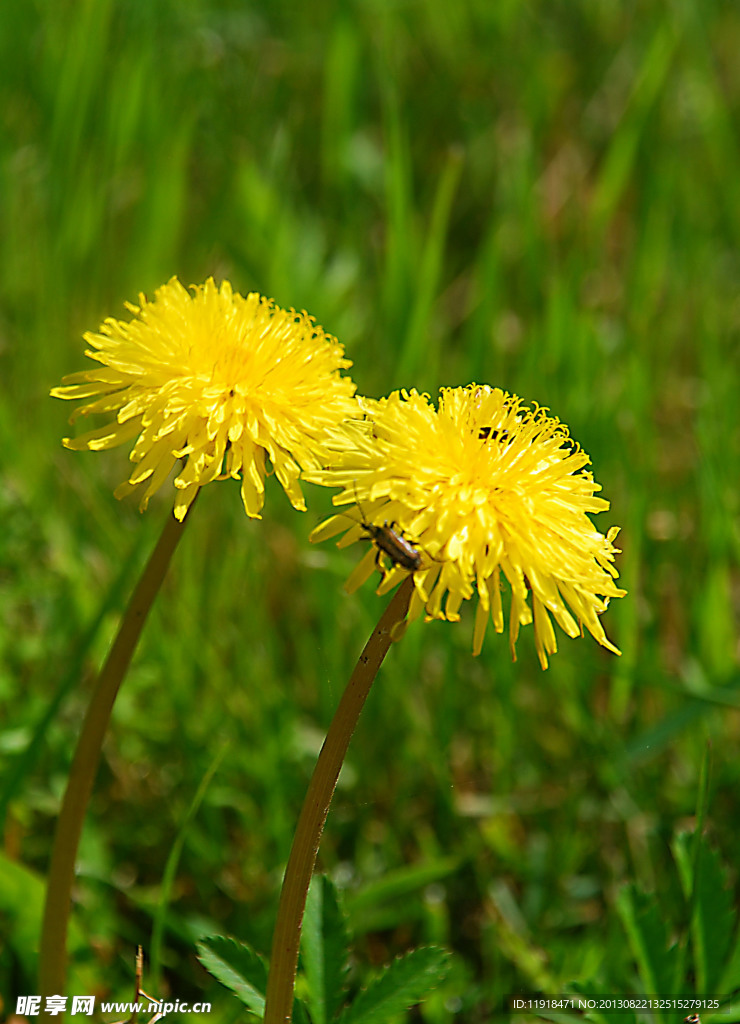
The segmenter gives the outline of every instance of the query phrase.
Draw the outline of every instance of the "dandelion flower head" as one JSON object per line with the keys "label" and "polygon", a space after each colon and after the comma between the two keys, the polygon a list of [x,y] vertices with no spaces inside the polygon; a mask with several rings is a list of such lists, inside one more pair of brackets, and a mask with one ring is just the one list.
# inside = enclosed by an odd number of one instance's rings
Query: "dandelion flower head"
{"label": "dandelion flower head", "polygon": [[[604,536],[596,530],[588,515],[609,509],[609,503],[594,495],[601,488],[585,468],[591,461],[561,423],[541,407],[526,407],[519,398],[487,385],[442,389],[437,409],[426,394],[397,392],[379,401],[359,399],[367,421],[347,425],[329,466],[310,478],[320,483],[344,488],[333,500],[336,505],[352,504],[353,508],[326,521],[311,534],[314,542],[343,532],[340,548],[374,534],[376,526],[389,527],[421,554],[421,566],[414,573],[414,589],[408,621],[420,616],[458,621],[462,602],[478,594],[473,647],[479,654],[489,618],[498,632],[503,632],[502,576],[510,585],[509,638],[513,657],[520,627],[534,622],[535,645],[543,669],[557,648],[551,615],[568,636],[577,637],[583,624],[598,642],[617,654],[598,619],[611,598],[625,595],[613,582],[618,574],[614,566],[616,527]],[[371,546],[346,583],[353,591],[373,574],[378,552]],[[386,569],[378,593],[387,592],[410,571],[397,563]]]}
{"label": "dandelion flower head", "polygon": [[138,305],[127,304],[133,320],[106,319],[98,333],[86,333],[87,355],[100,366],[64,377],[63,386],[52,390],[53,397],[91,401],[76,410],[70,422],[96,414],[116,414],[111,422],[74,438],[64,438],[65,446],[75,450],[112,448],[136,439],[129,458],[136,465],[127,481],[114,491],[119,499],[138,489],[142,511],[178,461],[183,460],[175,480],[175,516],[182,521],[199,488],[215,479],[240,478],[242,498],[247,515],[259,518],[263,503],[267,458],[293,506],[304,511],[305,504],[298,481],[301,469],[316,469],[324,459],[323,439],[345,418],[357,414],[352,380],[339,372],[350,365],[337,341],[304,312],[286,311],[255,292],[242,297],[225,281],[218,287],[212,279],[187,291],[175,277],[157,290],[153,301],[140,294]]}

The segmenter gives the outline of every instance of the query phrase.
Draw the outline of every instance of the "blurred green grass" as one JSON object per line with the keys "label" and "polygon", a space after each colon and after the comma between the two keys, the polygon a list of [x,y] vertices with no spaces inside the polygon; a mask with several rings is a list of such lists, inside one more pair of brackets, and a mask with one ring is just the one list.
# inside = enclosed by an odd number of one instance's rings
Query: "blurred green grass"
{"label": "blurred green grass", "polygon": [[[738,817],[738,369],[740,200],[738,136],[740,12],[716,0],[540,3],[321,2],[314,5],[113,0],[54,3],[7,0],[0,23],[0,372],[1,376],[0,717],[7,855],[43,873],[54,819],[91,678],[110,639],[126,590],[121,567],[142,565],[171,502],[162,496],[145,516],[111,498],[127,455],[76,455],[60,448],[69,410],[46,396],[62,375],[84,366],[82,333],[176,273],[186,284],[212,275],[310,312],[345,344],[361,394],[486,381],[552,408],[589,452],[612,509],[596,525],[622,524],[620,570],[630,596],[609,608],[605,626],[624,652],[618,661],[588,640],[563,643],[543,675],[525,630],[512,666],[505,640],[489,633],[481,658],[470,658],[472,623],[416,625],[390,656],[362,718],[322,844],[320,863],[346,887],[361,963],[376,963],[426,939],[448,943],[459,956],[448,996],[416,1020],[458,1020],[486,1021],[504,993],[535,986],[538,973],[561,982],[612,954],[614,889],[624,879],[666,888],[670,834],[694,809],[701,751],[711,739],[714,769],[709,819],[713,837],[731,861]],[[128,984],[133,946],[147,943],[165,861],[201,780],[224,741],[232,743],[186,835],[166,936],[166,984],[179,998],[204,990],[233,1014],[194,965],[192,940],[206,929],[228,930],[268,950],[280,876],[312,762],[350,668],[381,609],[374,594],[342,595],[351,557],[306,542],[331,497],[308,486],[309,513],[299,517],[272,487],[262,523],[246,522],[236,487],[205,490],[117,705],[81,853],[78,922],[89,942],[77,957],[118,993]],[[0,991],[34,991],[9,934],[0,946]],[[27,750],[53,700],[60,706]]]}

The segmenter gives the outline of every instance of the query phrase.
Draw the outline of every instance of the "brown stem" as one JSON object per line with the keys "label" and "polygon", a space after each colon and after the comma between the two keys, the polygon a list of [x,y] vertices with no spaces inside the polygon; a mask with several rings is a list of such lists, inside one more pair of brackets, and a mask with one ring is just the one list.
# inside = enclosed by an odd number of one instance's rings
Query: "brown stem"
{"label": "brown stem", "polygon": [[413,577],[409,576],[393,597],[363,650],[338,706],[318,758],[301,811],[284,877],[273,941],[263,1024],[290,1024],[301,930],[307,894],[324,826],[341,767],[359,717],[373,682],[392,641],[391,630],[405,619],[413,589]]}
{"label": "brown stem", "polygon": [[51,856],[40,942],[39,983],[42,1019],[60,1021],[63,1015],[47,1016],[44,1012],[46,996],[66,993],[67,937],[75,863],[84,820],[99,762],[103,741],[117,694],[130,662],[149,611],[162,582],[185,525],[170,515],[128,605],[117,635],[97,680],[78,740],[62,805],[57,822]]}

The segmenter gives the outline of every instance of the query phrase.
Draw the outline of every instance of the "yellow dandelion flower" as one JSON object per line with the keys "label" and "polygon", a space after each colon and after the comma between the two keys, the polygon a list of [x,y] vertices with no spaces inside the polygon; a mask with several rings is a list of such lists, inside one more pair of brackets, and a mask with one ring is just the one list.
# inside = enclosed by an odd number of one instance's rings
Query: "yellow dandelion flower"
{"label": "yellow dandelion flower", "polygon": [[[309,479],[344,490],[333,498],[335,505],[352,504],[350,511],[331,517],[311,534],[314,542],[344,532],[340,548],[367,537],[374,542],[346,583],[350,592],[370,577],[379,559],[385,575],[377,592],[384,593],[413,571],[415,588],[408,616],[458,620],[462,602],[478,594],[473,648],[479,654],[489,618],[498,632],[503,632],[502,574],[511,587],[509,630],[513,657],[520,627],[534,622],[535,645],[543,669],[557,646],[551,616],[571,638],[579,635],[583,624],[599,643],[616,653],[598,618],[611,598],[625,595],[613,582],[618,574],[614,566],[616,527],[604,536],[594,528],[588,514],[607,510],[610,503],[593,495],[601,488],[586,470],[590,458],[570,437],[566,427],[540,407],[527,408],[518,397],[488,386],[442,389],[437,410],[425,394],[397,392],[379,401],[359,399],[367,420],[347,425],[329,466]],[[397,540],[418,556],[418,565],[394,546]]]}
{"label": "yellow dandelion flower", "polygon": [[242,297],[225,280],[218,288],[212,279],[187,291],[175,277],[156,291],[152,302],[141,294],[138,305],[126,304],[134,318],[128,322],[107,318],[97,333],[86,333],[85,340],[93,347],[85,354],[103,365],[68,376],[50,394],[67,400],[95,399],[76,410],[72,419],[116,412],[113,421],[75,438],[64,438],[66,448],[98,450],[116,447],[136,438],[130,457],[136,468],[114,493],[119,499],[141,488],[141,511],[178,462],[183,460],[174,482],[177,492],[174,514],[181,521],[200,487],[215,479],[240,478],[243,503],[248,516],[259,518],[263,503],[267,458],[294,508],[306,510],[298,479],[302,469],[317,469],[325,456],[323,443],[328,433],[346,418],[357,414],[354,383],[338,371],[350,366],[341,346],[304,312],[286,311],[255,292]]}

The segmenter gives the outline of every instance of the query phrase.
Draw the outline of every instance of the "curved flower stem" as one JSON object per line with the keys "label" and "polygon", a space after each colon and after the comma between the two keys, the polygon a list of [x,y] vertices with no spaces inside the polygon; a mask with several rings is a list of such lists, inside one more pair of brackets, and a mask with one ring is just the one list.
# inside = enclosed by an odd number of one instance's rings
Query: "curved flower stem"
{"label": "curved flower stem", "polygon": [[40,944],[39,987],[43,1019],[46,995],[64,994],[66,985],[67,935],[75,864],[81,832],[100,757],[103,740],[118,691],[129,665],[147,616],[162,582],[185,525],[170,515],[130,600],[116,637],[98,677],[80,733],[55,831],[48,877]]}
{"label": "curved flower stem", "polygon": [[320,840],[341,767],[359,717],[375,677],[390,646],[392,628],[404,620],[413,590],[413,576],[408,576],[390,602],[362,652],[337,708],[316,764],[301,811],[284,877],[272,947],[263,1024],[289,1024],[292,1015],[293,997],[301,930],[308,888],[315,864]]}

